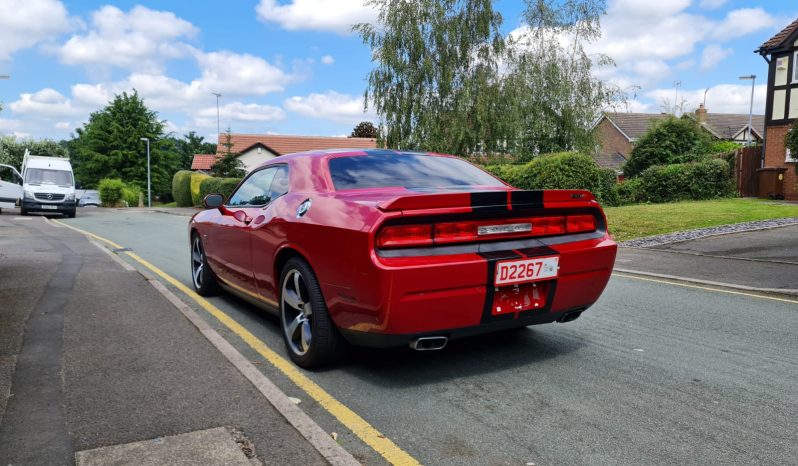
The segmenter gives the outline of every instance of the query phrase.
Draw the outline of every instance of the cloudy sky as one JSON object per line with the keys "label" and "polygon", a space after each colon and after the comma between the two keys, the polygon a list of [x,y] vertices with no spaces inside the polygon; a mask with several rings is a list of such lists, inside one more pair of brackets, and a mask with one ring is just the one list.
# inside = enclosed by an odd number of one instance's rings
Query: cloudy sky
{"label": "cloudy sky", "polygon": [[[11,80],[0,80],[0,134],[64,139],[116,93],[135,88],[151,108],[169,122],[169,129],[179,134],[192,130],[216,141],[216,92],[221,94],[221,128],[231,127],[234,132],[322,135],[347,135],[358,121],[375,118],[363,112],[362,95],[370,65],[370,53],[349,30],[351,24],[374,19],[374,13],[362,5],[362,0],[240,0],[219,2],[120,1],[0,0],[0,75],[11,75]],[[633,98],[625,109],[632,111],[659,112],[676,100],[674,82],[681,82],[678,98],[689,111],[705,98],[710,112],[747,113],[751,84],[737,80],[739,75],[758,74],[754,112],[764,112],[766,62],[752,51],[798,16],[798,7],[793,0],[608,0],[608,14],[602,20],[603,38],[590,49],[614,57],[618,67],[595,72],[627,89]],[[506,35],[520,28],[521,0],[497,0],[496,6],[504,16]]]}

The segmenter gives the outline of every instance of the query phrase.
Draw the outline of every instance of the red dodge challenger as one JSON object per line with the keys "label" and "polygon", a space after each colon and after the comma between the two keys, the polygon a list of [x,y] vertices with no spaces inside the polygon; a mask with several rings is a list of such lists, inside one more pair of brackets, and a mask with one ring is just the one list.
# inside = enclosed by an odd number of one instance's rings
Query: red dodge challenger
{"label": "red dodge challenger", "polygon": [[449,339],[529,325],[574,320],[598,299],[607,284],[614,264],[617,246],[608,234],[605,216],[591,192],[572,190],[528,191],[515,189],[477,167],[453,156],[383,150],[343,150],[310,152],[277,157],[250,173],[227,200],[215,193],[204,198],[206,210],[195,215],[189,225],[193,284],[198,293],[207,297],[223,289],[278,314],[289,356],[300,366],[312,367],[334,360],[346,343],[378,347],[408,345],[417,350],[441,350]]}

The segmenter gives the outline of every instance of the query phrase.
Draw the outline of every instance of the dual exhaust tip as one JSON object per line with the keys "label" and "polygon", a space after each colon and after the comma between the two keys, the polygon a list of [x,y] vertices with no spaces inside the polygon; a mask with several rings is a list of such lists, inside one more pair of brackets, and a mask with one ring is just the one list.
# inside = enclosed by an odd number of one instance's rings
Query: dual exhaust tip
{"label": "dual exhaust tip", "polygon": [[[431,336],[427,337],[421,337],[411,340],[409,344],[410,348],[417,351],[429,351],[440,350],[444,348],[448,341],[448,337],[444,336]],[[584,309],[580,309],[580,310],[569,312],[563,315],[557,322],[564,323],[574,321],[580,317]]]}
{"label": "dual exhaust tip", "polygon": [[444,348],[448,341],[448,337],[444,336],[432,336],[428,337],[420,337],[412,340],[409,344],[410,348],[419,351],[427,351],[440,350]]}

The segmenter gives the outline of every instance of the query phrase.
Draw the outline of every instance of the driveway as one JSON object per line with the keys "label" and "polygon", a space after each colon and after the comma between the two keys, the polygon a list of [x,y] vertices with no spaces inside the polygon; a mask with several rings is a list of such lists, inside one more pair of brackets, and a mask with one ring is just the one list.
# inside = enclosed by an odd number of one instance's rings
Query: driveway
{"label": "driveway", "polygon": [[744,287],[778,291],[798,295],[798,231],[798,225],[715,236],[645,248],[620,248],[616,266],[621,269],[679,277],[696,280],[729,284]]}

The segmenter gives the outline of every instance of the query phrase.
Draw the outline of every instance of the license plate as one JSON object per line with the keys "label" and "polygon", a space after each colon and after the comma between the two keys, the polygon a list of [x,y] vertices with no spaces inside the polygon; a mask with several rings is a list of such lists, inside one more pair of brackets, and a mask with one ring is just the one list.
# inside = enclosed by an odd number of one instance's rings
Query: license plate
{"label": "license plate", "polygon": [[58,207],[54,205],[46,205],[44,204],[40,206],[42,209],[51,210],[57,210]]}
{"label": "license plate", "polygon": [[527,259],[505,261],[496,263],[495,280],[495,286],[511,284],[525,283],[555,278],[558,276],[558,268],[559,256],[550,256]]}

